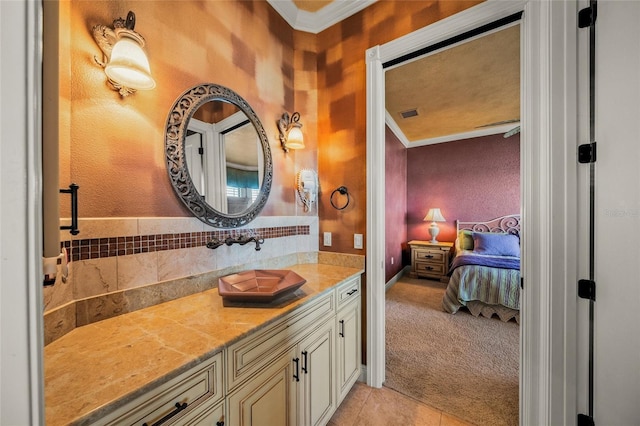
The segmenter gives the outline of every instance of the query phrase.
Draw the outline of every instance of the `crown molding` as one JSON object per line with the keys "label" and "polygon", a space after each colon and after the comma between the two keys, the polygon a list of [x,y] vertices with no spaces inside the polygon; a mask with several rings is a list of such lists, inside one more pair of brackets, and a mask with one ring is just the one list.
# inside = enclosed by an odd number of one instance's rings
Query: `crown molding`
{"label": "crown molding", "polygon": [[303,31],[316,34],[356,13],[376,2],[378,0],[337,0],[314,13],[309,12],[298,9],[295,5],[292,0],[267,0],[270,5],[296,30]]}
{"label": "crown molding", "polygon": [[504,134],[512,130],[516,127],[520,125],[520,122],[509,123],[465,132],[437,137],[429,138],[413,141],[409,141],[404,133],[388,111],[385,110],[385,123],[399,140],[406,148],[413,148],[428,145],[474,138],[498,134]]}

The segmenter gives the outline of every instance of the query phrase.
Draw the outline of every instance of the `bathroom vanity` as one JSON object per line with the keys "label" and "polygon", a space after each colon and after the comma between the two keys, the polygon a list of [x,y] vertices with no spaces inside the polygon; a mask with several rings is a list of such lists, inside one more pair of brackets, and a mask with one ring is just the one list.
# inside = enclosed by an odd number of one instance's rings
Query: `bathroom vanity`
{"label": "bathroom vanity", "polygon": [[86,424],[120,424],[241,425],[325,425],[361,373],[361,269],[317,263],[292,265],[288,268],[306,279],[306,283],[289,297],[272,305],[224,302],[216,288],[78,328],[45,347],[45,400],[47,425]]}

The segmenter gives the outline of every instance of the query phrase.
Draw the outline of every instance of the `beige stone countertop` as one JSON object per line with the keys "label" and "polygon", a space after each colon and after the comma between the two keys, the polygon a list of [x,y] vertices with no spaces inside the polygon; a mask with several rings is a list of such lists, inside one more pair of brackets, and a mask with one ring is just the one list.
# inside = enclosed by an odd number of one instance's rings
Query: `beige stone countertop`
{"label": "beige stone countertop", "polygon": [[279,307],[226,307],[216,288],[77,328],[44,348],[45,414],[47,426],[88,423],[143,394],[163,382],[197,365],[229,344],[285,315],[300,305],[324,293],[343,281],[363,273],[362,269],[313,263],[296,265],[286,268],[296,272],[307,280],[290,303]]}

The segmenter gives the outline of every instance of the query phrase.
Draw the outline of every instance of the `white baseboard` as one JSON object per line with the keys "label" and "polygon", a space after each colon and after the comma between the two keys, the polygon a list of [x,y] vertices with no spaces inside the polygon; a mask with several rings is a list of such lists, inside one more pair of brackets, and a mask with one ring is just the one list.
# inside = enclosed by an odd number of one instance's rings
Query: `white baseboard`
{"label": "white baseboard", "polygon": [[361,382],[366,383],[367,375],[367,370],[366,365],[362,364],[361,365],[361,372],[359,377],[358,377],[357,381]]}
{"label": "white baseboard", "polygon": [[409,264],[401,270],[385,284],[385,292],[389,290],[401,277],[409,272],[411,268]]}

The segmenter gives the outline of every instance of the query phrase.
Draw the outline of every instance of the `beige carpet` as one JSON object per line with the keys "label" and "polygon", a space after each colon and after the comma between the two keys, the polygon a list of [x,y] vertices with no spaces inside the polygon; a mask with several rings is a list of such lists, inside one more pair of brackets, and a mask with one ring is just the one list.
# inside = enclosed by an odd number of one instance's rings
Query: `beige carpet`
{"label": "beige carpet", "polygon": [[519,326],[513,321],[505,323],[496,318],[474,317],[463,309],[454,315],[442,312],[441,301],[447,284],[421,279],[403,278],[386,293],[386,386],[462,419],[481,426],[518,425],[519,355]]}

